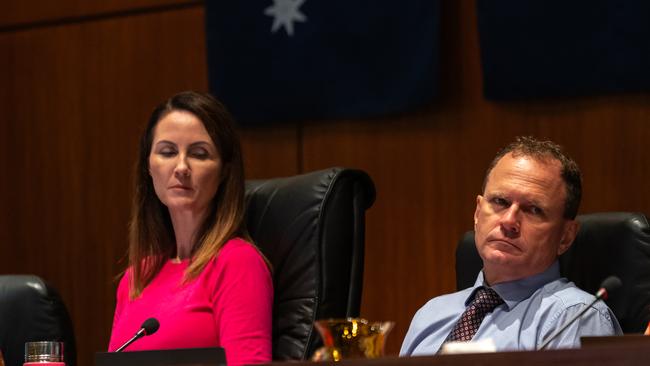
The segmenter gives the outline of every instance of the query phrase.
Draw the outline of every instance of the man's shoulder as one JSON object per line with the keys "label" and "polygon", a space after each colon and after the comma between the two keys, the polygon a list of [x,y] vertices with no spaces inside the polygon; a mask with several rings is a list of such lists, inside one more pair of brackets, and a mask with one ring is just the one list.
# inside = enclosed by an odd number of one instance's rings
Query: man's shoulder
{"label": "man's shoulder", "polygon": [[447,307],[460,306],[464,307],[466,301],[468,297],[474,289],[471,287],[466,289],[451,293],[440,295],[432,298],[425,303],[418,311],[418,313],[428,313],[432,311],[439,312],[441,308]]}
{"label": "man's shoulder", "polygon": [[544,285],[541,289],[543,295],[567,302],[590,302],[595,299],[594,295],[590,294],[576,286],[574,283],[564,278],[559,278]]}
{"label": "man's shoulder", "polygon": [[[437,341],[442,341],[448,332],[445,327],[454,322],[465,309],[465,302],[474,289],[473,287],[456,292],[437,296],[427,301],[415,314],[412,320],[402,346],[400,353],[402,355],[412,355],[415,349],[427,338]],[[444,335],[439,334],[441,331]],[[428,346],[424,347],[428,349]]]}
{"label": "man's shoulder", "polygon": [[557,324],[563,324],[580,312],[586,311],[581,317],[579,322],[581,330],[578,335],[604,335],[623,334],[616,318],[605,302],[601,301],[597,301],[595,296],[579,288],[572,282],[562,278],[545,285],[541,290],[542,299],[540,309],[540,314],[547,314],[547,321],[546,326],[543,331],[548,332]]}
{"label": "man's shoulder", "polygon": [[[579,288],[572,282],[564,278],[560,278],[543,286],[541,290],[541,295],[547,302],[556,304],[566,308],[574,306],[591,304],[595,300],[595,296]],[[592,306],[600,311],[607,311],[607,306],[602,302],[597,302]]]}

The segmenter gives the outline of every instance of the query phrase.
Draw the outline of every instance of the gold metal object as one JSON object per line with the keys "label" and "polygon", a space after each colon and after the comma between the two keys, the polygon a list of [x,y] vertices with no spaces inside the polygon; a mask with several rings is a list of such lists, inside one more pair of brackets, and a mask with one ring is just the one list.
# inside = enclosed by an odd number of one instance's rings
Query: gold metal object
{"label": "gold metal object", "polygon": [[312,361],[339,361],[343,359],[356,358],[377,358],[383,356],[384,352],[385,338],[393,327],[395,323],[391,321],[385,321],[369,322],[368,320],[360,318],[349,318],[345,319],[334,319],[320,320],[315,322],[315,326],[322,338],[324,345],[316,351],[312,357]]}

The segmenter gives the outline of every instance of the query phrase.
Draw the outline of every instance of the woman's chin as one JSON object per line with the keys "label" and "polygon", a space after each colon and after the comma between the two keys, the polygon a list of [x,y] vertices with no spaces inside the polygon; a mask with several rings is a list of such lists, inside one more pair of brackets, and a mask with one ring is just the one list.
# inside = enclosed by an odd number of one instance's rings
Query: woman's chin
{"label": "woman's chin", "polygon": [[172,212],[196,211],[197,207],[196,203],[192,200],[173,199],[175,200],[173,200],[169,201],[166,205],[168,209]]}

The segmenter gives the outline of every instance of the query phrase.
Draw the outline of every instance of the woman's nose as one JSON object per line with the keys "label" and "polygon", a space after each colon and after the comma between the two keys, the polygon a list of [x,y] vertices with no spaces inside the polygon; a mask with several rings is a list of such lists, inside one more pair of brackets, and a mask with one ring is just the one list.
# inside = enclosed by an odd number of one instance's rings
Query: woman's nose
{"label": "woman's nose", "polygon": [[177,178],[184,178],[189,176],[190,174],[190,168],[187,162],[183,156],[180,156],[175,168],[174,173]]}

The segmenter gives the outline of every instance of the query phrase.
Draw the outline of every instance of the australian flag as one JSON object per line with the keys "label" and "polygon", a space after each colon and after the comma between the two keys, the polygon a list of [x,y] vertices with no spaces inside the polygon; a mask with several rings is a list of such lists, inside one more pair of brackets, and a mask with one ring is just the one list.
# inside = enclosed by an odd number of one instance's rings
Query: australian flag
{"label": "australian flag", "polygon": [[241,125],[252,125],[280,121],[369,117],[396,113],[427,103],[436,93],[439,44],[439,0],[414,0],[404,1],[370,0],[233,0],[214,1],[205,1],[208,68],[210,90],[228,106]]}
{"label": "australian flag", "polygon": [[650,0],[477,0],[477,9],[485,94],[488,99],[501,100],[524,99],[543,97],[559,97],[631,92],[650,91]]}

